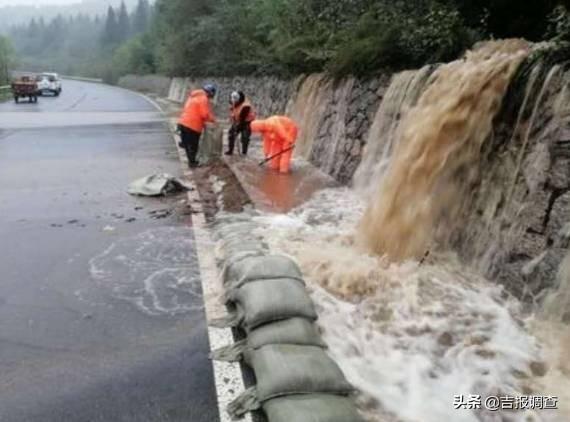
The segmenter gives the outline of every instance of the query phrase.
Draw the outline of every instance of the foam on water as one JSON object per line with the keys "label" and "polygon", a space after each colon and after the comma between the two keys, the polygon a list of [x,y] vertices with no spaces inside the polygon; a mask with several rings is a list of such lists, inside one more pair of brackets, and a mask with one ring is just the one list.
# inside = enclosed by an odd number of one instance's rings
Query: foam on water
{"label": "foam on water", "polygon": [[458,264],[452,256],[434,256],[422,265],[416,262],[393,264],[359,249],[354,240],[355,229],[364,211],[365,204],[348,188],[322,191],[306,204],[286,215],[263,214],[255,220],[261,225],[259,232],[275,251],[291,255],[300,264],[319,312],[319,322],[332,355],[341,366],[349,379],[362,393],[361,408],[374,421],[420,421],[424,422],[457,421],[564,421],[569,419],[559,413],[485,412],[454,409],[454,395],[502,395],[545,394],[554,390],[547,385],[554,381],[537,373],[544,359],[550,358],[541,345],[545,342],[532,335],[532,328],[522,316],[517,301],[505,297],[500,288]]}
{"label": "foam on water", "polygon": [[545,376],[534,380],[534,388],[539,391],[547,395],[558,397],[559,410],[556,412],[551,412],[544,415],[544,420],[549,421],[566,421],[570,420],[570,360],[568,357],[568,350],[570,350],[570,327],[566,324],[558,322],[545,321],[538,318],[532,321],[532,332],[535,333],[541,344],[545,359],[548,364],[548,371]]}
{"label": "foam on water", "polygon": [[106,289],[116,298],[130,302],[147,315],[177,315],[186,313],[203,307],[201,296],[198,261],[195,252],[194,238],[191,229],[180,227],[167,227],[148,230],[135,236],[122,238],[111,245],[104,251],[90,260],[90,273],[92,278],[101,288]]}
{"label": "foam on water", "polygon": [[223,196],[223,191],[227,183],[223,180],[220,180],[216,175],[212,175],[208,178],[212,186],[212,189],[216,196],[217,200],[216,199],[218,209],[224,212],[225,206]]}

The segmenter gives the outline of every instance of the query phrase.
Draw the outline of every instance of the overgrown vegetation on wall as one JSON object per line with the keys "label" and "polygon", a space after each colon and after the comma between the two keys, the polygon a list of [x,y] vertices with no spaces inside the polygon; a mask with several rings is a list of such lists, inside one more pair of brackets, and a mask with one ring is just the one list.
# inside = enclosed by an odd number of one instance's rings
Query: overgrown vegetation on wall
{"label": "overgrown vegetation on wall", "polygon": [[412,1],[372,0],[157,0],[155,57],[158,71],[176,75],[199,74],[229,74],[259,72],[287,74],[327,70],[335,74],[367,74],[383,68],[398,69],[452,59],[478,40],[493,37],[523,37],[535,41],[542,40],[548,33],[550,15],[559,2],[552,0],[537,0],[521,2],[517,0],[418,0]]}
{"label": "overgrown vegetation on wall", "polygon": [[366,75],[384,69],[396,70],[452,59],[478,40],[490,38],[522,37],[535,41],[551,38],[567,39],[570,32],[570,20],[562,1],[547,0],[387,0],[156,0],[151,18],[151,8],[147,0],[140,0],[137,8],[129,14],[124,6],[119,9],[110,8],[106,17],[96,18],[81,16],[71,19],[57,18],[48,23],[33,21],[12,31],[15,46],[26,64],[89,76],[101,76],[112,81],[126,73],[144,74],[153,72],[179,76],[266,74],[290,75],[326,70],[335,75],[354,74]]}

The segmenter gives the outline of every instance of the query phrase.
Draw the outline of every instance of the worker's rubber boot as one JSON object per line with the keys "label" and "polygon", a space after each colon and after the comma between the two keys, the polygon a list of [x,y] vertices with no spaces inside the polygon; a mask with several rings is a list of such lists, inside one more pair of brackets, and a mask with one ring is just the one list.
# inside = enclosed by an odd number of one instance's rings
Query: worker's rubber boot
{"label": "worker's rubber boot", "polygon": [[228,149],[225,153],[226,156],[230,156],[234,154],[233,153],[235,147],[235,143],[236,139],[234,134],[230,132],[228,140]]}
{"label": "worker's rubber boot", "polygon": [[242,140],[242,153],[245,157],[247,155],[248,151],[249,143],[249,139],[245,140]]}

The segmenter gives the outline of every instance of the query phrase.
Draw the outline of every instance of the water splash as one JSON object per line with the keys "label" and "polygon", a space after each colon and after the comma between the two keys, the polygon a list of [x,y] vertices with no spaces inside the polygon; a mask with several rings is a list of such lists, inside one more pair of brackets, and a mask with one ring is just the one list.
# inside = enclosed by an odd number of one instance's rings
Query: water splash
{"label": "water splash", "polygon": [[541,317],[545,320],[554,322],[555,323],[570,323],[570,251],[569,251],[560,266],[557,278],[557,286],[545,299],[543,304]]}
{"label": "water splash", "polygon": [[448,256],[435,257],[433,262],[422,265],[412,262],[395,264],[364,252],[355,247],[353,234],[366,206],[354,191],[347,189],[335,189],[321,192],[310,201],[286,215],[265,214],[255,219],[260,226],[259,233],[274,251],[292,256],[301,266],[319,314],[319,322],[331,353],[351,381],[363,393],[361,406],[376,421],[494,421],[499,416],[513,421],[546,420],[530,414],[502,412],[485,415],[472,411],[454,410],[454,394],[501,394],[520,395],[534,386],[529,383],[536,365],[540,366],[543,358],[537,341],[529,334],[516,301],[503,297],[500,288],[464,268]]}
{"label": "water splash", "polygon": [[[532,324],[532,332],[540,339],[549,367],[544,377],[535,380],[536,388],[546,394],[559,398],[559,415],[570,415],[570,361],[567,356],[570,348],[570,250],[560,265],[557,280],[557,286],[546,297],[539,312]],[[556,420],[554,414],[551,420]]]}

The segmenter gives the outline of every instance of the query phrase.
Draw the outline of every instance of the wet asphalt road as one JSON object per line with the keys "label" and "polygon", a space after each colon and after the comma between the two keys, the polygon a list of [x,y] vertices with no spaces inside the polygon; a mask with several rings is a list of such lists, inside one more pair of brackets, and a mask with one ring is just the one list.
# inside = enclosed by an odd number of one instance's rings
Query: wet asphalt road
{"label": "wet asphalt road", "polygon": [[40,98],[38,104],[0,104],[0,422],[128,422],[165,421],[214,422],[218,420],[211,365],[207,358],[209,348],[192,231],[187,221],[168,213],[181,198],[165,200],[134,198],[124,193],[130,181],[156,171],[180,174],[175,148],[159,113],[142,97],[116,88],[82,82],[64,81],[64,92],[60,98]]}

